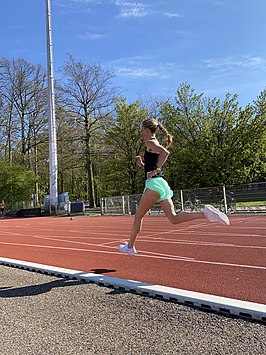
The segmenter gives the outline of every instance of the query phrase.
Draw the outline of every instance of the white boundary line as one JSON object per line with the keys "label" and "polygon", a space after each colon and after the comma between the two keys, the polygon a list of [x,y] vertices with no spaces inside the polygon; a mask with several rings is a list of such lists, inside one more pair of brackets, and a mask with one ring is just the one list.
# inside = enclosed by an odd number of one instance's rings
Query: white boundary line
{"label": "white boundary line", "polygon": [[[175,255],[165,254],[154,252],[150,252],[142,250],[138,251],[142,253],[137,254],[133,257],[137,257],[169,260],[186,262],[204,264],[213,265],[217,265],[233,267],[262,270],[266,270],[266,266],[261,266],[241,264],[227,263],[219,262],[215,261],[201,260],[196,260],[198,259],[188,257]],[[72,248],[68,247],[47,245],[35,244],[20,243],[4,242],[0,242],[0,245],[7,245],[27,247],[44,249],[63,250],[68,250],[75,251],[96,253],[121,255],[121,254],[116,247],[104,246],[103,247],[109,250],[88,249],[80,248]],[[99,244],[93,244],[89,243],[77,242],[76,244],[83,244],[95,247],[99,247]],[[125,257],[128,257],[127,253],[122,255]],[[35,237],[42,240],[42,237]],[[52,238],[48,239],[55,240],[57,239]]]}
{"label": "white boundary line", "polygon": [[146,283],[130,280],[126,280],[93,273],[88,273],[81,271],[56,267],[7,258],[0,257],[0,265],[15,267],[28,270],[40,272],[46,274],[85,281],[88,282],[92,282],[102,286],[111,287],[147,296],[155,297],[159,299],[163,299],[176,302],[182,304],[199,308],[203,310],[214,311],[226,315],[231,315],[257,321],[266,322],[266,305],[217,296],[190,291]]}

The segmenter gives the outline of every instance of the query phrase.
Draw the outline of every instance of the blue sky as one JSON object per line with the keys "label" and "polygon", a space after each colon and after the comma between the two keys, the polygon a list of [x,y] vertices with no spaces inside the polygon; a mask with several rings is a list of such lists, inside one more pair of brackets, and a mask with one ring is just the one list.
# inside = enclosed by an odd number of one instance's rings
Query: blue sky
{"label": "blue sky", "polygon": [[[198,93],[204,92],[205,96],[224,99],[227,93],[238,94],[240,106],[252,103],[266,86],[266,47],[265,43],[266,27],[266,0],[114,0],[51,0],[52,12],[54,69],[56,78],[60,76],[59,69],[67,59],[68,53],[90,64],[100,64],[106,69],[111,70],[115,73],[114,85],[120,87],[121,95],[131,102],[139,98],[173,98],[180,84],[186,82]],[[46,66],[45,0],[2,0],[0,7],[0,55],[7,58],[24,58],[33,63],[40,63]]]}

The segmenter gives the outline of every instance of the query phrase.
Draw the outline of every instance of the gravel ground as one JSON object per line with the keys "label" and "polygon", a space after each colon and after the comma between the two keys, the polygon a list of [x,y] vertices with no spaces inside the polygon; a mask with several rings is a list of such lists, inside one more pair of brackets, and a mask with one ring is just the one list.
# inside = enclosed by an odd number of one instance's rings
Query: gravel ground
{"label": "gravel ground", "polygon": [[1,313],[0,332],[1,336],[0,355],[24,355],[28,354],[37,355],[60,355],[123,354],[127,355],[132,354],[151,355],[172,354],[199,355],[203,354],[266,355],[266,325],[226,317],[204,312],[187,307],[168,302],[119,291],[108,288],[73,280],[68,280],[23,270],[0,266],[1,279],[0,290],[0,307]]}

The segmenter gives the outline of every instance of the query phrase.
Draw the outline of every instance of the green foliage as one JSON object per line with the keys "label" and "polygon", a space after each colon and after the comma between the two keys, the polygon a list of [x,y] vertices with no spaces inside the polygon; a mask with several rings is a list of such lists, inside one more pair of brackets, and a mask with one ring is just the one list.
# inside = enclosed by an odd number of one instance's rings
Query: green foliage
{"label": "green foliage", "polygon": [[[143,153],[144,143],[140,133],[139,124],[146,118],[152,116],[164,124],[170,133],[175,136],[170,156],[165,167],[165,176],[173,189],[182,188],[238,184],[266,180],[266,89],[260,93],[256,100],[243,108],[239,106],[236,95],[227,94],[224,100],[204,97],[203,93],[198,94],[187,84],[180,84],[173,100],[145,102],[139,101],[128,104],[125,98],[117,98],[117,92],[112,83],[113,73],[103,70],[99,65],[90,65],[71,56],[62,68],[63,74],[56,87],[57,150],[58,156],[58,192],[68,192],[71,199],[90,199],[91,206],[103,196],[140,193],[143,189],[144,177],[143,171],[135,165],[135,156]],[[49,191],[48,138],[47,105],[45,92],[46,88],[46,72],[41,66],[34,66],[24,60],[9,60],[1,57],[0,65],[0,158],[0,197],[9,203],[30,199],[33,192],[38,193],[40,199]],[[28,168],[32,169],[41,179],[39,185],[34,190],[35,176]],[[20,162],[23,166],[14,164]]]}
{"label": "green foliage", "polygon": [[106,137],[108,145],[110,159],[106,165],[106,169],[108,172],[109,185],[112,180],[114,189],[119,193],[123,193],[134,194],[139,192],[143,187],[143,171],[136,166],[134,158],[142,153],[144,144],[140,131],[140,125],[142,121],[148,117],[149,113],[146,108],[142,108],[139,100],[131,104],[127,104],[125,98],[118,99],[115,106],[116,117],[110,120],[106,129]]}
{"label": "green foliage", "polygon": [[11,208],[15,202],[28,201],[32,199],[32,194],[34,193],[34,189],[37,178],[33,172],[20,165],[16,164],[12,165],[0,159],[0,199],[5,200],[7,207]]}
{"label": "green foliage", "polygon": [[265,160],[263,164],[262,157],[265,151],[265,107],[261,104],[266,102],[261,97],[254,107],[250,105],[243,110],[239,109],[236,95],[232,97],[228,94],[223,102],[217,99],[203,98],[202,94],[198,95],[186,83],[178,89],[174,105],[169,102],[161,103],[161,110],[162,120],[174,135],[174,142],[171,159],[171,168],[168,168],[171,183],[174,188],[213,186],[225,184],[238,184],[261,179],[265,171]]}

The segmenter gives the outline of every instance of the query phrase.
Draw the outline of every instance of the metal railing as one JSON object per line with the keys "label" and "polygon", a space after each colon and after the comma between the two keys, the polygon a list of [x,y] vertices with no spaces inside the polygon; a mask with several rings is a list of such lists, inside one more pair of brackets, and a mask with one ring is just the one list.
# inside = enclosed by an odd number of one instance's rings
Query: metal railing
{"label": "metal railing", "polygon": [[[240,185],[230,185],[215,187],[210,187],[195,189],[189,189],[175,190],[172,198],[176,211],[184,210],[189,211],[194,211],[201,210],[205,204],[211,204],[228,214],[235,213],[266,213],[266,182],[253,183]],[[56,214],[61,215],[69,215],[77,213],[87,214],[116,215],[135,215],[141,196],[141,194],[134,195],[112,196],[101,198],[100,208],[95,209],[85,208],[84,201],[80,202],[69,202],[59,205]],[[43,213],[47,212],[43,203],[36,205],[33,201],[23,202],[14,204],[6,207],[11,216],[17,211],[21,209],[41,209]],[[153,206],[153,208],[147,213],[152,214],[157,214],[162,213],[159,202]],[[77,209],[77,204],[84,206]]]}
{"label": "metal railing", "polygon": [[[254,183],[239,185],[230,185],[215,187],[210,187],[195,189],[174,190],[173,202],[177,211],[182,210],[192,211],[195,210],[201,210],[205,204],[211,204],[228,214],[233,213],[251,213],[266,212],[266,182],[257,182],[259,183]],[[106,197],[101,199],[101,213],[104,215],[110,215],[114,214],[118,215],[135,214],[141,194],[131,195]],[[161,212],[159,203],[155,205],[148,213],[153,214]]]}

